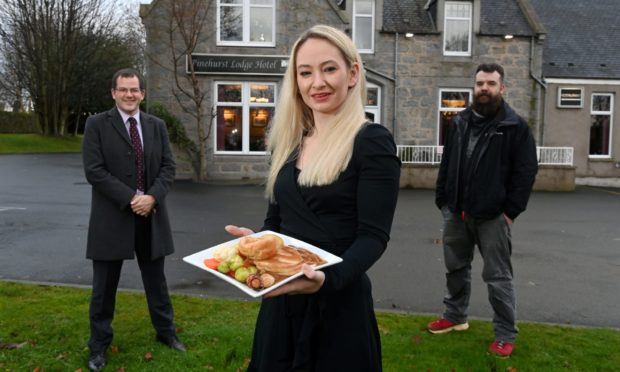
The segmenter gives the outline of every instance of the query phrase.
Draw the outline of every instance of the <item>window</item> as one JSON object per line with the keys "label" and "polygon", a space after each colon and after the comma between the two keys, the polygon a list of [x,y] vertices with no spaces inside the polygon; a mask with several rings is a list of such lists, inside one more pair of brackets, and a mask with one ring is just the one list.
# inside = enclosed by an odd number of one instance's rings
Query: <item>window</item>
{"label": "window", "polygon": [[380,101],[380,87],[375,85],[371,83],[367,83],[367,101],[365,106],[366,118],[374,123],[380,123],[381,118],[380,111],[381,104]]}
{"label": "window", "polygon": [[558,108],[583,108],[583,88],[565,87],[558,87]]}
{"label": "window", "polygon": [[447,133],[448,127],[452,124],[454,116],[470,105],[472,90],[444,89],[440,89],[439,96],[439,106],[438,141],[438,146],[443,146],[445,142],[445,137]]}
{"label": "window", "polygon": [[590,140],[589,153],[590,157],[602,157],[607,158],[611,156],[610,150],[611,144],[612,127],[613,107],[613,94],[596,93],[592,94],[591,111]]}
{"label": "window", "polygon": [[256,153],[263,154],[266,148],[265,143],[265,137],[268,126],[274,114],[276,87],[276,83],[250,82],[217,82],[215,86],[216,107],[215,152],[220,154],[227,153],[249,154]]}
{"label": "window", "polygon": [[445,2],[444,33],[444,55],[459,56],[471,56],[472,15],[472,3],[468,2]]}
{"label": "window", "polygon": [[353,3],[353,39],[357,48],[360,53],[374,53],[374,16],[375,0],[355,0]]}
{"label": "window", "polygon": [[217,45],[275,46],[275,11],[274,0],[218,0],[217,7]]}

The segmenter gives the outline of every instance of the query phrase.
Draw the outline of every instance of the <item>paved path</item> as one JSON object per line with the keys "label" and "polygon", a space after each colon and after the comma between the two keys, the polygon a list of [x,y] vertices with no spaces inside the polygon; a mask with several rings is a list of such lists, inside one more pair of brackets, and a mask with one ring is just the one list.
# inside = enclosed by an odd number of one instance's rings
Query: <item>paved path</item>
{"label": "paved path", "polygon": [[[620,328],[620,225],[617,220],[620,209],[620,189],[580,187],[573,193],[534,193],[528,210],[516,222],[513,229],[513,260],[518,303],[518,318],[522,320]],[[90,261],[85,259],[85,242],[91,189],[83,177],[80,155],[75,154],[52,155],[0,155],[0,279],[20,280],[90,285],[92,271]],[[441,313],[444,288],[444,271],[441,246],[441,218],[433,203],[433,192],[428,190],[401,190],[390,244],[384,256],[370,271],[377,308],[422,313]],[[177,252],[167,260],[166,269],[170,288],[177,293],[189,293],[212,297],[248,298],[241,291],[182,261],[182,257],[231,238],[223,230],[224,224],[233,223],[254,227],[260,226],[266,204],[262,197],[262,189],[255,186],[216,186],[176,182],[168,200]],[[490,319],[492,312],[486,298],[487,292],[481,277],[480,255],[475,254],[470,315]],[[136,262],[126,261],[120,287],[138,289],[142,287]]]}

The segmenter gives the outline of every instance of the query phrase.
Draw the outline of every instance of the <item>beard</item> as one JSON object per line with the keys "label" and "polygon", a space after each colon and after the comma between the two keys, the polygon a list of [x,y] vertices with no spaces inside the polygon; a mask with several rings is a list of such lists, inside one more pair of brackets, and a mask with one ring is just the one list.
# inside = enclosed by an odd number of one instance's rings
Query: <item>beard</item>
{"label": "beard", "polygon": [[[474,96],[473,105],[473,110],[483,117],[487,118],[491,118],[495,116],[499,110],[502,103],[502,97],[500,94],[496,95],[488,94],[479,94]],[[482,97],[486,97],[488,99],[484,102],[480,101]]]}

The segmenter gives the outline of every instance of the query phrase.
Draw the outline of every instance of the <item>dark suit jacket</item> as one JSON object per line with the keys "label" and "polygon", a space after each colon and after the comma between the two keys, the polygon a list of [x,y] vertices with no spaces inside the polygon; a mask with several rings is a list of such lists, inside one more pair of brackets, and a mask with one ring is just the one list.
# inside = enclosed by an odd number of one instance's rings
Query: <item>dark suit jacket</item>
{"label": "dark suit jacket", "polygon": [[[137,173],[131,140],[116,106],[109,111],[89,117],[86,122],[82,149],[83,161],[86,178],[92,186],[92,201],[87,243],[87,258],[97,260],[113,260],[130,259],[134,258],[135,226],[135,216],[129,204],[136,192]],[[165,200],[175,176],[175,164],[170,147],[165,122],[155,117],[140,111],[143,141],[145,170],[145,193],[153,196],[156,200],[156,213],[149,218],[151,225],[151,257],[156,258],[171,254],[174,250],[170,225]]]}

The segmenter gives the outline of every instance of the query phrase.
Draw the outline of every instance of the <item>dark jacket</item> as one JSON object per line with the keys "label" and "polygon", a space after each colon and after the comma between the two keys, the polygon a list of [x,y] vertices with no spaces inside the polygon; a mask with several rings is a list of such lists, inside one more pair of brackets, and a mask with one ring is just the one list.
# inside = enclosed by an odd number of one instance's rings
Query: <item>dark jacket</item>
{"label": "dark jacket", "polygon": [[[136,169],[131,140],[117,108],[89,117],[86,122],[82,149],[83,161],[86,178],[92,186],[92,201],[87,243],[87,258],[97,260],[111,260],[132,259],[134,255],[135,216],[129,204],[136,192]],[[175,166],[170,147],[165,123],[156,117],[140,112],[144,150],[145,176],[145,193],[153,196],[156,200],[156,211],[149,219],[151,223],[151,253],[153,259],[173,253],[174,249],[165,198],[174,180]]]}
{"label": "dark jacket", "polygon": [[[466,215],[478,218],[492,218],[503,213],[513,220],[526,208],[538,168],[535,143],[527,124],[505,101],[498,114],[481,135],[471,160],[470,175],[461,176],[462,166],[463,146],[466,146],[466,135],[473,109],[468,108],[457,115],[448,131],[444,148],[436,186],[436,205],[440,208],[447,205],[453,213],[460,213],[463,203],[459,203],[459,188],[462,188]],[[464,184],[459,186],[462,179]]]}

